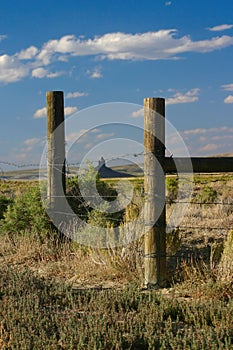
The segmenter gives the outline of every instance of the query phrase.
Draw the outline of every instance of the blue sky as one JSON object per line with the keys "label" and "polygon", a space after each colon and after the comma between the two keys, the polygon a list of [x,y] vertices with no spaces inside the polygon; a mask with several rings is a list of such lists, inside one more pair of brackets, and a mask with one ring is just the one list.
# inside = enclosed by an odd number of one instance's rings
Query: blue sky
{"label": "blue sky", "polygon": [[[0,2],[0,102],[1,106],[0,161],[13,161],[17,163],[39,162],[46,136],[45,93],[51,90],[64,90],[67,119],[76,112],[76,127],[67,134],[67,139],[73,139],[88,127],[82,119],[83,114],[77,112],[98,104],[113,102],[121,102],[135,104],[135,110],[125,119],[127,123],[143,127],[143,118],[140,112],[144,97],[166,97],[166,117],[182,135],[192,156],[202,156],[223,153],[233,153],[233,2],[229,0],[198,0],[190,2],[182,0],[165,1],[161,0],[112,0],[28,1],[13,0]],[[98,127],[98,117],[90,127],[95,128],[88,138],[104,141],[117,136],[111,126],[107,132]],[[112,123],[121,123],[123,118],[109,114],[107,122]],[[84,145],[88,151],[95,143],[89,141]],[[118,149],[119,153],[128,151],[126,145]]]}

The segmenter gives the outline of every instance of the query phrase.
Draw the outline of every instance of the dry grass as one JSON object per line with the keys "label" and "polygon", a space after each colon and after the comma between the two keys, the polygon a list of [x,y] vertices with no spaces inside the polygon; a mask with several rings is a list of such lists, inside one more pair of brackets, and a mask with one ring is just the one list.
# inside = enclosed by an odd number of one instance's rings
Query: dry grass
{"label": "dry grass", "polygon": [[[204,258],[206,262],[210,257],[210,253],[213,246],[225,241],[227,236],[233,225],[233,185],[232,176],[227,177],[225,174],[225,176],[207,177],[197,176],[195,179],[195,184],[191,202],[187,211],[180,224],[181,243],[183,251],[193,252],[197,253]],[[209,201],[205,196],[205,203],[203,199],[204,188],[210,188],[213,192],[216,191],[216,199],[210,196]],[[167,205],[167,217],[169,218],[175,204]]]}
{"label": "dry grass", "polygon": [[[0,261],[1,265],[0,284],[0,349],[108,349],[141,349],[233,349],[233,326],[232,322],[233,304],[233,270],[232,263],[233,241],[232,232],[228,234],[233,222],[232,193],[229,189],[229,184],[224,188],[217,180],[213,185],[218,193],[217,201],[227,205],[215,205],[192,203],[181,225],[191,228],[169,233],[169,253],[174,254],[176,250],[178,265],[175,270],[175,258],[169,262],[170,276],[174,283],[170,288],[157,291],[141,291],[143,272],[143,238],[134,240],[130,244],[106,249],[91,249],[70,241],[59,245],[53,234],[42,242],[40,238],[27,232],[23,235],[1,234]],[[121,236],[130,240],[133,232],[136,238],[140,236],[143,226],[141,220],[135,222],[133,228],[130,222],[135,218],[130,210],[126,213],[125,224],[121,228]],[[203,189],[198,182],[195,189],[194,196]],[[209,230],[212,226],[220,229]],[[196,225],[201,228],[193,229]]]}
{"label": "dry grass", "polygon": [[[137,281],[138,285],[143,284],[143,236],[140,240],[143,227],[142,217],[135,221],[135,211],[130,207],[126,210],[125,224],[119,228],[125,244],[129,240],[130,244],[108,249],[88,249],[75,243],[59,245],[47,239],[41,244],[40,239],[27,233],[23,236],[16,236],[2,235],[0,249],[1,261],[22,268],[27,267],[49,278],[56,277],[80,285],[100,285],[116,283],[124,283],[128,281]],[[232,176],[219,176],[214,177],[208,176],[196,176],[193,197],[188,211],[180,224],[181,228],[168,234],[168,255],[175,254],[175,258],[168,259],[169,275],[174,277],[174,271],[184,262],[195,260],[202,261],[210,270],[216,267],[219,262],[221,253],[221,245],[225,241],[229,231],[233,226],[233,183]],[[210,187],[218,193],[214,203],[199,204],[200,194],[206,186]],[[25,183],[20,183],[17,187],[16,182],[1,182],[1,192],[8,194],[25,189]],[[167,206],[167,215],[168,219],[174,204]],[[139,209],[136,204],[136,211]],[[134,236],[132,240],[132,231]]]}
{"label": "dry grass", "polygon": [[8,235],[1,236],[0,255],[1,265],[10,266],[21,271],[27,269],[49,279],[53,278],[60,281],[65,281],[65,283],[72,284],[76,287],[106,286],[119,285],[124,285],[127,281],[131,280],[129,271],[117,268],[114,268],[113,264],[106,264],[107,258],[104,262],[96,259],[99,253],[96,251],[81,247],[74,243],[66,243],[60,244],[52,242],[48,239],[42,244],[39,238],[25,234],[24,236],[14,237],[14,240]]}

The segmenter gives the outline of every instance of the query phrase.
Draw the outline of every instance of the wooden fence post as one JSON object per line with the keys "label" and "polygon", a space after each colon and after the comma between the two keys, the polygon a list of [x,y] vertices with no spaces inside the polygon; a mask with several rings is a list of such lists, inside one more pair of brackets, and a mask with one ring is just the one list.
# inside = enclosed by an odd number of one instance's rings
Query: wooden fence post
{"label": "wooden fence post", "polygon": [[47,132],[48,152],[47,157],[48,177],[47,196],[49,208],[58,210],[60,206],[59,205],[59,198],[63,197],[66,191],[65,182],[65,144],[64,121],[64,99],[62,91],[50,91],[46,93],[47,109]]}
{"label": "wooden fence post", "polygon": [[163,170],[165,155],[165,100],[162,98],[144,98],[144,156],[144,185],[146,198],[145,209],[145,285],[146,289],[163,287],[166,283],[166,223],[165,200],[165,174]]}

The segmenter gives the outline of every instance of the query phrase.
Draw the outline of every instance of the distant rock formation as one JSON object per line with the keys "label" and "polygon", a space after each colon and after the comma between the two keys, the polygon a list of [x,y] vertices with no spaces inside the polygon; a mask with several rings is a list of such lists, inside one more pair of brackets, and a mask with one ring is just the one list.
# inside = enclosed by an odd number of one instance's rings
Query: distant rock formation
{"label": "distant rock formation", "polygon": [[102,156],[97,167],[98,173],[101,179],[102,178],[120,178],[133,177],[133,175],[119,172],[112,169],[106,166],[105,161],[105,160]]}

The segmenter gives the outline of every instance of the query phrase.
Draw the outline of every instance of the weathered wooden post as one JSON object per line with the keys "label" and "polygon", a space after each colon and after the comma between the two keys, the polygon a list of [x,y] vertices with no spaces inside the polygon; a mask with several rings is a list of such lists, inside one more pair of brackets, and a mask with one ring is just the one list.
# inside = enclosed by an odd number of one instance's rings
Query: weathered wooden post
{"label": "weathered wooden post", "polygon": [[144,98],[144,156],[144,185],[146,198],[145,209],[145,285],[146,289],[163,287],[166,283],[166,223],[165,200],[165,174],[163,169],[165,157],[165,100],[162,98]]}
{"label": "weathered wooden post", "polygon": [[62,91],[50,91],[46,93],[47,107],[47,136],[48,152],[47,156],[48,178],[47,193],[48,205],[51,210],[59,210],[59,202],[64,195],[66,191],[65,182],[65,144],[64,121],[64,99]]}

